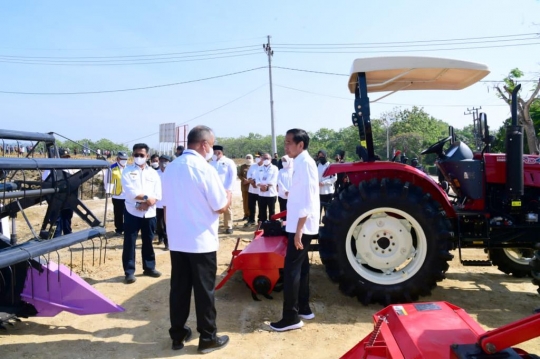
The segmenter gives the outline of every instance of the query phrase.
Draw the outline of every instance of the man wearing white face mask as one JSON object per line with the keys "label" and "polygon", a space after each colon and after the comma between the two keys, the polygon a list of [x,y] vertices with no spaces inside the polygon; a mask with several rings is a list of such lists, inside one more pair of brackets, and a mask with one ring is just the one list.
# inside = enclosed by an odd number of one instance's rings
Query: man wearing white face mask
{"label": "man wearing white face mask", "polygon": [[157,154],[153,154],[150,158],[150,165],[153,169],[158,170],[159,170],[160,166],[159,161],[159,155]]}
{"label": "man wearing white face mask", "polygon": [[280,207],[280,212],[286,211],[287,207],[287,201],[290,187],[292,183],[293,167],[293,160],[286,155],[281,158],[281,161],[283,168],[279,170],[277,186],[278,186],[278,199]]}
{"label": "man wearing white face mask", "polygon": [[133,152],[134,164],[126,167],[122,174],[122,184],[125,195],[124,232],[124,238],[122,258],[126,285],[136,282],[135,271],[135,253],[136,241],[139,231],[141,232],[142,247],[141,251],[142,257],[143,275],[157,278],[162,274],[155,269],[156,263],[154,250],[152,244],[156,228],[156,202],[162,198],[161,181],[157,172],[146,164],[149,147],[143,143],[133,145]]}
{"label": "man wearing white face mask", "polygon": [[110,166],[109,170],[104,175],[104,186],[106,194],[112,198],[113,210],[114,216],[115,232],[117,236],[122,236],[124,229],[124,219],[125,199],[121,181],[122,173],[127,164],[128,157],[126,152],[119,151],[117,154],[116,162]]}
{"label": "man wearing white face mask", "polygon": [[275,213],[275,206],[277,199],[277,189],[278,167],[271,164],[271,157],[269,153],[264,153],[261,157],[263,161],[262,166],[259,167],[258,172],[255,179],[256,185],[259,189],[259,220],[263,222],[271,218]]}
{"label": "man wearing white face mask", "polygon": [[[214,153],[212,157],[212,161],[209,163],[217,170],[219,177],[223,184],[225,190],[232,192],[236,173],[236,166],[233,160],[230,159],[225,156],[223,150],[223,146],[218,145],[214,145],[213,148]],[[228,234],[233,234],[233,222],[232,203],[224,214],[224,227],[226,228],[225,233]]]}

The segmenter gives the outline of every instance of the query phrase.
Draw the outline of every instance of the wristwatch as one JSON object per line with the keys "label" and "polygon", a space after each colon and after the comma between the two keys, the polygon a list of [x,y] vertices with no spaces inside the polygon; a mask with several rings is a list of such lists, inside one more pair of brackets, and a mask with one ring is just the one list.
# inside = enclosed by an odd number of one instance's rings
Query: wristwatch
{"label": "wristwatch", "polygon": [[149,197],[146,195],[144,195],[143,200],[146,201],[147,201]]}

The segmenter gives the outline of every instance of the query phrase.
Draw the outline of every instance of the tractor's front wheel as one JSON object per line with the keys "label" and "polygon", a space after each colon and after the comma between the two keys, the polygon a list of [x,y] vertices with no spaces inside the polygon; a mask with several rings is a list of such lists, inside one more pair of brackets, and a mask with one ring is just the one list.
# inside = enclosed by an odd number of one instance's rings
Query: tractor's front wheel
{"label": "tractor's front wheel", "polygon": [[452,238],[451,225],[442,209],[432,198],[418,187],[395,180],[382,179],[363,182],[357,186],[351,186],[346,190],[329,206],[319,238],[320,254],[329,276],[339,283],[341,291],[350,296],[355,296],[365,305],[376,302],[386,305],[393,303],[415,301],[420,296],[429,294],[438,281],[442,280],[452,257],[448,250],[452,248]]}
{"label": "tractor's front wheel", "polygon": [[525,248],[493,248],[489,250],[489,257],[493,264],[498,267],[499,270],[509,275],[519,278],[525,277],[531,274],[531,269],[530,262],[534,256],[534,250]]}

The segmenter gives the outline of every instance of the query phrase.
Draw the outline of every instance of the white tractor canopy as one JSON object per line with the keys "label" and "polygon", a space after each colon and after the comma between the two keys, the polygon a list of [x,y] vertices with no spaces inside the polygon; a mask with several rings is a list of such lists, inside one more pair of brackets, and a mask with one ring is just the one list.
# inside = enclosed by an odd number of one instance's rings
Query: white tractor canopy
{"label": "white tractor canopy", "polygon": [[472,62],[442,58],[410,56],[382,57],[363,58],[354,60],[351,70],[348,86],[351,93],[355,93],[355,89],[357,85],[357,74],[362,72],[366,74],[368,92],[392,92],[408,90],[458,90],[463,89],[477,82],[487,76],[490,72],[486,65]]}

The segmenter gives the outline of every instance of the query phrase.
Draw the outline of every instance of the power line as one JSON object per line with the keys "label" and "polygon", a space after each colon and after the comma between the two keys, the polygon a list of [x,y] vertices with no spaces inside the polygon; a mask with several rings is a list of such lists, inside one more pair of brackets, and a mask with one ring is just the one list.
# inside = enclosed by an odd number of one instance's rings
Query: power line
{"label": "power line", "polygon": [[511,37],[515,37],[535,35],[538,36],[540,33],[524,33],[520,34],[503,35],[495,36],[476,37],[464,38],[445,39],[429,40],[404,41],[396,42],[377,42],[355,43],[340,43],[330,44],[328,43],[324,44],[310,43],[306,44],[296,43],[280,43],[274,45],[276,46],[311,46],[315,45],[320,46],[330,46],[353,45],[378,45],[401,44],[423,43],[430,42],[436,42],[459,41],[476,40],[483,39],[506,38]]}
{"label": "power line", "polygon": [[[379,101],[372,104],[381,104],[399,106],[409,106],[432,107],[466,107],[472,105],[439,105],[419,104],[415,104],[395,103]],[[295,91],[316,95],[325,97],[334,98],[342,100],[353,101],[354,99],[319,93],[286,86],[275,84],[275,86]],[[496,107],[503,107],[501,106],[507,107],[507,104],[502,104],[498,105],[485,105],[483,106]]]}
{"label": "power line", "polygon": [[166,87],[181,85],[185,84],[198,82],[231,76],[267,68],[266,66],[261,66],[263,67],[259,67],[236,72],[220,75],[198,79],[180,82],[165,84],[149,86],[133,88],[122,89],[108,90],[92,91],[74,92],[26,92],[8,91],[4,91],[0,90],[0,93],[8,94],[25,95],[79,95],[94,94],[109,93],[122,92],[144,90]]}
{"label": "power line", "polygon": [[217,59],[237,57],[257,55],[260,54],[260,51],[252,51],[254,52],[243,54],[231,55],[208,57],[204,57],[193,59],[188,59],[160,61],[133,62],[125,63],[127,62],[117,63],[87,63],[89,62],[81,63],[72,63],[42,62],[34,61],[36,62],[22,61],[8,61],[0,59],[0,63],[10,63],[14,64],[35,65],[58,66],[126,66],[148,64],[156,64],[175,63],[184,62],[203,61]]}
{"label": "power line", "polygon": [[273,66],[273,68],[288,70],[302,72],[312,73],[329,75],[342,76],[350,77],[349,76],[351,75],[347,74],[343,74],[337,73],[326,72],[311,70],[301,69],[291,68],[287,67]]}
{"label": "power line", "polygon": [[267,85],[267,83],[266,83],[252,90],[224,104],[204,113],[179,124],[179,125],[183,125],[194,120],[204,116],[215,111],[220,109],[241,99],[245,97]]}
{"label": "power line", "polygon": [[239,50],[242,49],[253,49],[255,48],[260,49],[260,45],[252,45],[235,47],[212,49],[193,51],[177,52],[169,53],[149,54],[133,55],[111,56],[43,56],[28,56],[6,55],[0,55],[0,57],[4,58],[23,59],[51,59],[60,61],[61,60],[90,59],[108,59],[123,58],[146,57],[151,57],[168,56],[175,55],[196,54],[212,52],[221,52],[233,50],[238,51],[251,51],[249,50]]}
{"label": "power line", "polygon": [[499,48],[514,47],[536,45],[540,44],[540,42],[534,42],[536,43],[520,44],[496,45],[485,46],[465,47],[444,48],[422,49],[400,50],[386,50],[364,51],[313,51],[291,50],[280,50],[279,53],[294,53],[317,54],[339,54],[356,53],[354,54],[363,53],[404,53],[415,52],[438,51],[463,50],[471,50],[491,48]]}
{"label": "power line", "polygon": [[344,45],[340,46],[332,45],[334,46],[326,45],[316,45],[299,47],[285,46],[276,46],[277,49],[297,50],[318,49],[323,50],[348,49],[364,48],[368,49],[373,48],[397,48],[408,47],[406,48],[415,47],[442,46],[461,45],[481,44],[490,43],[510,42],[523,41],[533,40],[537,40],[540,38],[537,36],[532,37],[513,39],[491,40],[476,41],[458,42],[442,43],[416,44],[394,45]]}
{"label": "power line", "polygon": [[267,36],[260,36],[258,37],[246,38],[242,39],[228,40],[216,41],[193,43],[188,43],[172,45],[153,46],[137,47],[130,47],[108,48],[43,48],[22,48],[4,47],[0,47],[0,49],[22,50],[29,51],[101,51],[105,50],[109,51],[116,50],[131,50],[138,49],[161,48],[172,48],[184,46],[193,46],[207,44],[211,44],[233,42],[238,42],[252,40],[259,40]]}
{"label": "power line", "polygon": [[[190,119],[179,124],[179,126],[183,125],[195,120],[220,109],[237,101],[245,97],[267,85],[266,83],[265,83],[250,91],[224,104],[210,110],[200,115],[194,117]],[[125,144],[132,142],[150,137],[160,133],[156,132],[149,135],[141,137],[129,141],[121,142]]]}

